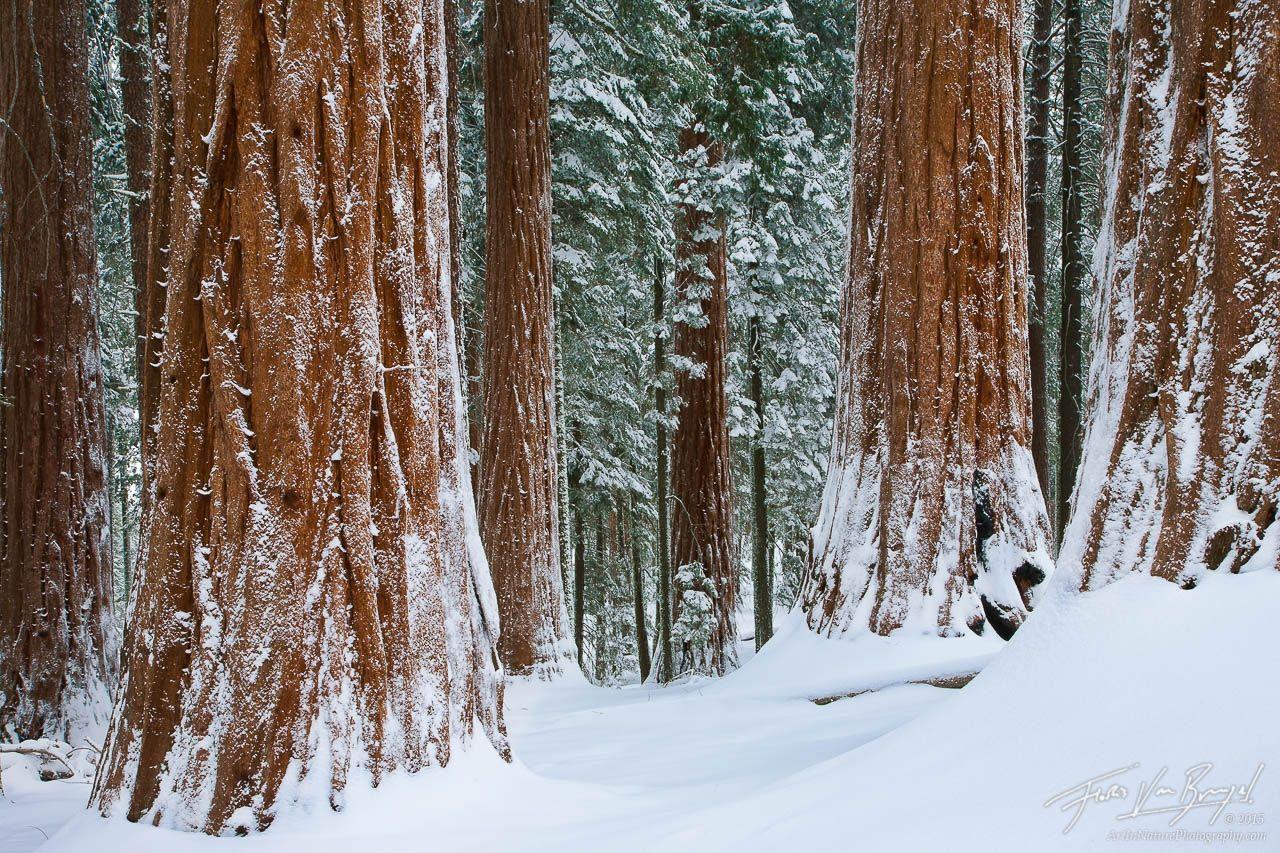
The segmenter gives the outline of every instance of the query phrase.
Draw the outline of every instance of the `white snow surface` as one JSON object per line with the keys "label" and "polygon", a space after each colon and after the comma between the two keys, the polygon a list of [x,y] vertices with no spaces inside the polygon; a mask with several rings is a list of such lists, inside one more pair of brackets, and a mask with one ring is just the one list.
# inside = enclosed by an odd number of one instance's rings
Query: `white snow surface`
{"label": "white snow surface", "polygon": [[[872,637],[838,641],[814,636],[793,614],[763,652],[721,681],[698,679],[667,687],[598,688],[570,676],[553,683],[517,681],[507,689],[507,715],[516,762],[505,766],[481,739],[445,769],[392,777],[376,790],[350,790],[343,813],[283,813],[265,834],[239,839],[215,838],[141,826],[82,811],[87,785],[36,781],[29,772],[5,772],[6,799],[0,801],[0,852],[21,853],[40,847],[48,853],[193,853],[220,850],[323,853],[354,850],[533,851],[714,851],[833,850],[898,851],[1280,849],[1280,738],[1274,716],[1280,697],[1273,656],[1280,640],[1280,573],[1258,572],[1240,576],[1210,575],[1192,592],[1137,573],[1086,595],[1055,582],[1028,623],[1006,647],[988,638]],[[1210,800],[1232,799],[1214,821],[1215,808],[1194,809],[1170,826],[1177,813],[1125,815],[1139,808],[1144,787],[1157,777],[1175,793],[1150,795],[1144,808],[1166,807],[1185,796],[1188,770],[1199,766],[1204,774],[1195,785]],[[985,664],[982,674],[961,691],[901,683],[935,675],[968,671]],[[1122,771],[1098,785],[1112,799],[1078,803],[1079,784],[1112,771]],[[811,698],[881,688],[820,706]],[[1063,832],[1081,805],[1078,823]]]}

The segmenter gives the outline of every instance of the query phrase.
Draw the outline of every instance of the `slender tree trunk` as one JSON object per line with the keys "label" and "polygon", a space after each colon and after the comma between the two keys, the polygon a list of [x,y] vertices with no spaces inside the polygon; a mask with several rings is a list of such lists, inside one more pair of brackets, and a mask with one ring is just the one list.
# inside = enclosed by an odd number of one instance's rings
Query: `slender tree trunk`
{"label": "slender tree trunk", "polygon": [[1032,300],[1028,326],[1031,376],[1032,414],[1032,454],[1041,492],[1050,505],[1052,491],[1049,450],[1046,330],[1048,281],[1046,260],[1048,239],[1047,188],[1052,57],[1051,45],[1053,0],[1034,0],[1030,64],[1031,86],[1026,135],[1026,160],[1027,268]]}
{"label": "slender tree trunk", "polygon": [[479,461],[481,448],[483,443],[482,424],[484,406],[483,381],[483,336],[475,329],[464,332],[463,346],[464,350],[465,380],[467,387],[467,431],[474,502],[479,506],[481,483]]}
{"label": "slender tree trunk", "polygon": [[561,329],[557,327],[556,343],[555,402],[556,417],[557,457],[560,463],[557,467],[557,494],[558,506],[565,507],[566,511],[559,513],[558,545],[559,549],[562,580],[562,588],[568,588],[571,582],[567,576],[572,564],[572,539],[570,503],[569,474],[569,455],[566,443],[570,436],[568,428],[565,401],[564,368],[558,354],[563,351]]}
{"label": "slender tree trunk", "polygon": [[[604,588],[601,604],[595,623],[595,638],[594,670],[597,683],[605,683],[607,679],[605,647],[608,626],[605,621],[612,612],[608,591],[611,587],[608,554],[606,546],[605,523],[603,512],[595,514],[595,534],[591,565],[598,584]],[[608,541],[612,542],[614,537],[609,537]]]}
{"label": "slender tree trunk", "polygon": [[1082,136],[1081,71],[1083,47],[1083,27],[1080,0],[1064,0],[1063,123],[1062,167],[1062,247],[1061,330],[1059,371],[1058,446],[1059,465],[1056,510],[1059,539],[1069,520],[1072,493],[1075,485],[1081,450],[1083,333],[1082,328],[1083,289],[1087,268],[1082,254],[1081,163]]}
{"label": "slender tree trunk", "polygon": [[448,152],[443,117],[447,87],[443,0],[361,0],[353,5],[293,4],[287,26],[256,2],[222,10],[167,4],[168,52],[159,62],[173,94],[173,122],[158,122],[154,184],[168,187],[168,199],[153,198],[152,230],[167,228],[172,239],[160,280],[167,280],[154,476],[123,679],[92,799],[99,811],[174,828],[218,833],[262,830],[281,809],[341,808],[348,777],[443,765],[473,737],[477,719],[495,746],[505,752],[495,646],[496,606],[469,496],[457,340],[449,281]]}
{"label": "slender tree trunk", "polygon": [[549,0],[487,0],[485,17],[487,194],[484,396],[484,433],[481,451],[480,522],[494,577],[502,623],[498,652],[505,667],[513,673],[536,673],[547,678],[559,672],[570,653],[560,564],[556,446],[554,305],[551,258],[551,206],[549,116]]}
{"label": "slender tree trunk", "polygon": [[133,575],[132,570],[134,556],[133,530],[129,515],[129,499],[128,488],[122,478],[118,485],[118,497],[121,519],[122,594],[122,606],[120,610],[123,617],[127,617],[128,603],[130,599],[131,585]]}
{"label": "slender tree trunk", "polygon": [[146,324],[147,236],[151,105],[149,87],[150,42],[148,21],[143,0],[116,0],[116,23],[121,45],[120,56],[121,89],[124,125],[124,143],[129,203],[129,227],[133,282],[135,290],[138,375],[142,375],[144,369]]}
{"label": "slender tree trunk", "polygon": [[633,500],[628,509],[628,530],[632,575],[632,585],[636,634],[637,656],[641,682],[648,680],[651,667],[644,589],[644,574],[642,562],[641,547],[636,524],[636,513]]}
{"label": "slender tree trunk", "polygon": [[[681,671],[694,670],[722,674],[736,665],[734,613],[736,605],[736,573],[732,556],[733,528],[725,383],[728,330],[727,254],[723,216],[707,212],[705,205],[692,200],[681,205],[678,227],[676,287],[681,300],[697,305],[704,322],[677,325],[673,352],[696,367],[677,373],[676,392],[683,404],[672,440],[673,553],[676,567],[699,565],[706,579],[676,591],[673,617],[678,623],[685,595],[692,592],[709,597],[713,629],[705,642],[681,642]],[[723,149],[702,127],[687,127],[680,134],[682,156],[692,161],[695,170],[712,170],[722,161]]]}
{"label": "slender tree trunk", "polygon": [[754,312],[748,319],[748,344],[749,392],[756,413],[757,433],[752,445],[751,465],[752,479],[753,553],[753,581],[755,604],[755,647],[757,651],[771,638],[773,631],[773,601],[769,554],[770,541],[766,497],[766,462],[763,438],[765,421],[760,339],[760,316]]}
{"label": "slender tree trunk", "polygon": [[1034,602],[1034,588],[1051,569],[1048,521],[1030,453],[1031,423],[1022,174],[1021,21],[1016,0],[909,0],[871,0],[859,6],[849,281],[843,293],[838,402],[830,472],[813,541],[810,572],[802,597],[811,627],[822,632],[924,630],[950,635],[992,627],[1005,638],[1021,624]]}
{"label": "slender tree trunk", "polygon": [[151,47],[150,56],[150,124],[149,185],[147,195],[146,273],[144,280],[138,283],[137,306],[141,328],[142,357],[139,365],[138,388],[142,484],[139,509],[145,514],[154,493],[153,477],[157,439],[159,398],[162,392],[161,365],[164,350],[166,294],[169,278],[171,180],[172,168],[150,168],[151,164],[167,164],[174,156],[174,106],[169,69],[164,65],[169,55],[168,33],[169,27],[165,3],[152,0],[150,22]]}
{"label": "slender tree trunk", "polygon": [[[584,659],[584,606],[585,584],[585,554],[582,489],[580,471],[577,467],[570,470],[570,491],[572,502],[572,516],[574,587],[573,626],[578,666],[582,667]],[[572,427],[576,440],[578,427],[575,423]]]}
{"label": "slender tree trunk", "polygon": [[666,423],[666,375],[664,309],[665,300],[664,271],[660,262],[654,264],[654,376],[656,427],[657,470],[656,496],[658,583],[656,608],[659,642],[658,680],[663,683],[669,682],[675,675],[675,665],[672,646],[672,580],[669,533],[668,486],[668,441]]}
{"label": "slender tree trunk", "polygon": [[1194,586],[1208,571],[1276,570],[1280,548],[1280,368],[1280,323],[1280,75],[1280,8],[1275,3],[1133,0],[1112,32],[1104,165],[1106,180],[1096,284],[1098,296],[1083,459],[1071,522],[1064,539],[1060,564],[1085,588],[1097,588],[1132,571]]}
{"label": "slender tree trunk", "polygon": [[112,583],[107,455],[96,286],[85,8],[82,0],[57,4],[29,1],[0,4],[0,103],[4,103],[4,123],[0,125],[0,185],[3,189],[0,267],[3,271],[0,397],[0,723],[0,732],[12,727],[21,737],[51,737],[79,743],[85,736],[96,738],[107,719],[116,658],[111,623]]}
{"label": "slender tree trunk", "polygon": [[[457,75],[459,46],[458,39],[457,0],[444,0],[445,48],[446,52],[448,85],[446,107],[448,180],[448,205],[450,236],[450,275],[455,327],[458,331],[462,350],[466,351],[465,305],[462,293],[462,266],[461,257],[462,235],[461,206],[461,177],[459,157],[459,99]],[[464,381],[464,391],[470,390]]]}

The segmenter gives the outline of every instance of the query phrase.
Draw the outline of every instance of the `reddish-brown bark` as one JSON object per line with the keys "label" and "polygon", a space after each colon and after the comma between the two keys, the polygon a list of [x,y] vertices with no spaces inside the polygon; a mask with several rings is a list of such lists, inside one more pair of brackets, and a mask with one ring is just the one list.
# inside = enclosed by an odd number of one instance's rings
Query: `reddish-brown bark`
{"label": "reddish-brown bark", "polygon": [[811,627],[828,633],[868,629],[883,635],[903,626],[945,634],[984,630],[987,622],[1004,637],[1017,628],[1034,602],[1033,589],[1050,570],[1047,517],[1032,460],[1023,191],[1020,17],[1016,0],[870,1],[859,6],[849,278],[843,295],[840,376],[831,468],[813,543],[811,573],[802,597]]}
{"label": "reddish-brown bark", "polygon": [[[714,627],[710,637],[703,645],[676,640],[674,651],[682,671],[694,669],[722,674],[736,664],[734,613],[738,588],[732,551],[734,529],[731,503],[730,454],[725,386],[728,339],[728,311],[727,254],[723,216],[706,209],[705,203],[690,201],[681,204],[678,220],[676,289],[678,298],[699,307],[700,320],[676,324],[673,354],[694,366],[677,372],[675,393],[683,403],[672,438],[671,471],[673,564],[677,572],[681,567],[699,563],[706,579],[691,590],[709,596]],[[683,158],[701,163],[693,168],[714,169],[722,161],[723,147],[701,126],[684,128],[679,139]],[[673,590],[673,619],[678,624],[689,588],[676,583]]]}
{"label": "reddish-brown bark", "polygon": [[173,113],[155,124],[155,166],[151,245],[167,229],[170,247],[156,281],[165,281],[164,347],[159,364],[158,424],[135,607],[127,639],[126,669],[92,801],[104,813],[210,833],[261,830],[288,804],[341,806],[348,780],[448,763],[452,750],[472,740],[477,719],[497,748],[505,750],[495,656],[496,610],[470,502],[456,334],[451,303],[443,0],[294,0],[287,5],[270,0],[223,6],[172,0],[164,10],[168,37],[162,62]]}
{"label": "reddish-brown bark", "polygon": [[0,732],[11,726],[21,736],[74,740],[97,735],[106,721],[115,666],[115,649],[109,648],[113,575],[108,534],[108,492],[92,200],[92,167],[84,3],[79,0],[56,4],[28,0],[0,5],[0,100],[5,106],[0,132],[0,187],[3,191],[0,267],[3,271],[3,376],[0,380],[0,640]]}
{"label": "reddish-brown bark", "polygon": [[502,623],[499,651],[504,667],[515,673],[555,674],[573,653],[568,643],[558,536],[553,288],[551,260],[551,168],[549,126],[549,0],[487,0],[485,20],[485,102],[487,202],[483,436],[480,453],[480,524],[493,572]]}
{"label": "reddish-brown bark", "polygon": [[1062,560],[1085,588],[1096,588],[1130,571],[1148,573],[1190,586],[1210,570],[1275,569],[1280,555],[1280,371],[1280,130],[1280,8],[1274,3],[1134,0],[1112,37],[1106,149],[1107,187],[1096,274],[1098,300],[1084,457]]}

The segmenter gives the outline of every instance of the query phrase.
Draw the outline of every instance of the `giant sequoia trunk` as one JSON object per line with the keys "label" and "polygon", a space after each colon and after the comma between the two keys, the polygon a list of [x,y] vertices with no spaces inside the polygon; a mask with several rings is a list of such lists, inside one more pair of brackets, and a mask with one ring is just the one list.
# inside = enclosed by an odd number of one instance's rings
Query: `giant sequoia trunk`
{"label": "giant sequoia trunk", "polygon": [[109,648],[112,577],[108,531],[108,485],[96,288],[85,8],[80,0],[57,4],[30,0],[0,5],[0,96],[4,105],[4,124],[0,126],[0,186],[3,196],[0,267],[3,271],[3,376],[0,382],[0,634],[0,732],[12,727],[21,737],[96,738],[107,721],[116,652]]}
{"label": "giant sequoia trunk", "polygon": [[[674,355],[692,367],[677,372],[676,393],[683,404],[672,439],[671,491],[673,500],[671,523],[673,553],[677,576],[674,586],[674,638],[681,669],[723,673],[736,664],[734,615],[737,582],[732,554],[733,529],[725,384],[728,329],[727,253],[723,218],[694,199],[680,205],[676,281],[678,298],[697,307],[700,318],[676,325]],[[681,151],[697,168],[718,166],[723,148],[704,129],[687,128],[681,133]],[[697,626],[697,639],[690,639],[690,629]]]}
{"label": "giant sequoia trunk", "polygon": [[1095,266],[1098,307],[1089,384],[1087,432],[1071,523],[1064,541],[1062,563],[1086,589],[1098,587],[1128,572],[1150,573],[1189,586],[1209,570],[1275,569],[1280,557],[1280,370],[1280,123],[1280,8],[1275,3],[1132,0],[1112,35],[1106,152],[1106,197]]}
{"label": "giant sequoia trunk", "polygon": [[485,118],[487,165],[487,203],[483,436],[480,453],[480,525],[493,570],[503,630],[498,644],[503,666],[516,673],[555,674],[571,656],[560,564],[556,443],[553,292],[551,258],[551,207],[549,117],[549,0],[487,0],[485,22]]}
{"label": "giant sequoia trunk", "polygon": [[157,121],[156,185],[169,188],[151,223],[170,233],[156,452],[124,678],[93,798],[101,812],[206,833],[262,829],[282,807],[341,806],[349,778],[376,783],[388,772],[446,764],[479,722],[495,745],[504,750],[494,645],[498,614],[470,499],[450,277],[443,1],[291,2],[287,22],[276,3],[189,4],[168,3],[165,71],[173,98],[172,124]]}
{"label": "giant sequoia trunk", "polygon": [[827,633],[869,629],[882,635],[902,627],[947,635],[992,628],[1005,637],[1019,626],[1036,599],[1034,588],[1050,570],[1047,518],[1032,459],[1022,174],[1022,117],[1019,46],[1021,21],[1016,0],[916,2],[872,0],[859,6],[849,279],[843,295],[840,382],[831,467],[812,546],[812,566],[802,597],[811,627]]}

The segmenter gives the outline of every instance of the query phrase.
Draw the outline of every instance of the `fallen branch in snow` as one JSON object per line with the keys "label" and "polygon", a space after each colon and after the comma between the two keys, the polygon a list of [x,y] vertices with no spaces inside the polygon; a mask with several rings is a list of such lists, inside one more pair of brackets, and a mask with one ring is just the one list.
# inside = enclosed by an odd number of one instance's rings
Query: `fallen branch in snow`
{"label": "fallen branch in snow", "polygon": [[[47,748],[0,744],[0,753],[12,753],[42,758],[44,761],[55,760],[62,764],[66,769],[65,773],[40,770],[41,781],[50,781],[56,779],[71,778],[75,776],[76,772],[66,760],[55,752]],[[0,792],[3,792],[2,782],[0,782]]]}
{"label": "fallen branch in snow", "polygon": [[820,706],[829,704],[842,699],[855,697],[893,687],[908,685],[924,685],[948,689],[959,689],[968,684],[978,673],[974,671],[964,673],[890,683],[851,692],[816,698],[812,699],[813,703]]}

